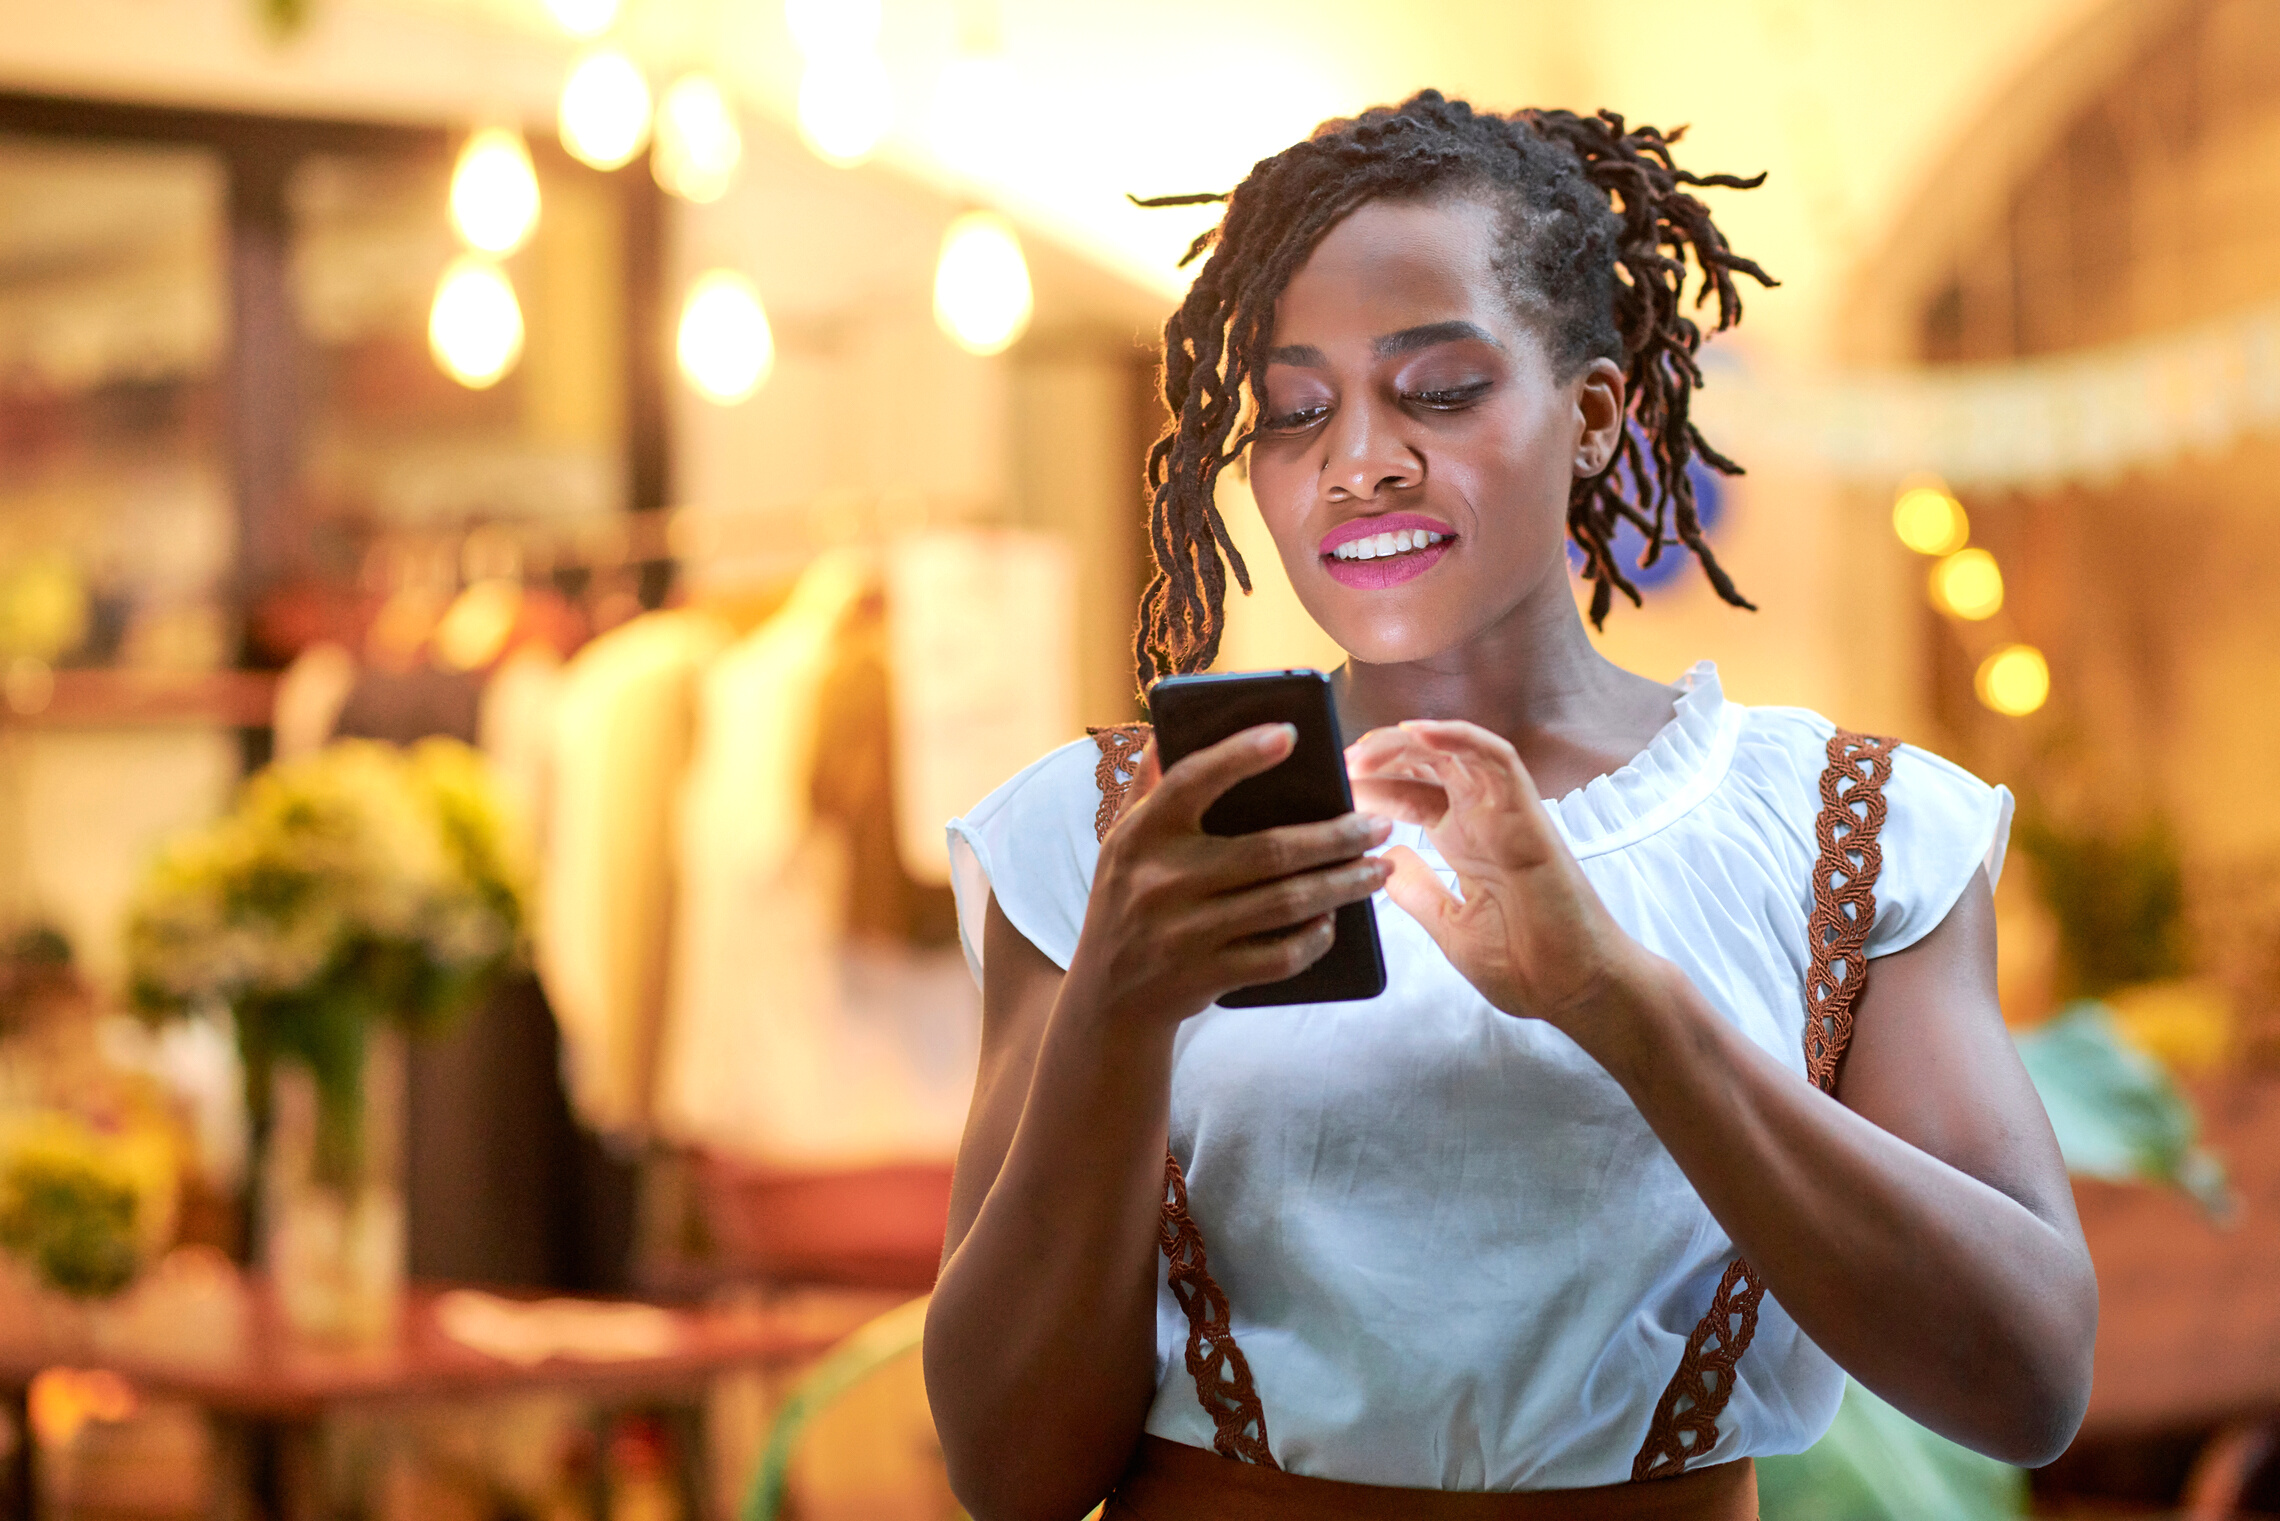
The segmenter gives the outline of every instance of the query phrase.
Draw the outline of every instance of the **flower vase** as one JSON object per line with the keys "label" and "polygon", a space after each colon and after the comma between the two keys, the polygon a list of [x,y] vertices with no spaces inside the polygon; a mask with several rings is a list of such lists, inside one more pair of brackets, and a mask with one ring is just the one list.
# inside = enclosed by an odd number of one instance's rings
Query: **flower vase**
{"label": "flower vase", "polygon": [[288,1326],[302,1337],[336,1346],[373,1347],[393,1341],[400,1323],[406,1264],[405,1213],[401,1185],[404,1061],[403,1036],[391,1028],[370,1031],[361,1063],[361,1082],[321,1084],[306,1064],[280,1059],[270,1073],[272,1101],[262,1201],[266,1264],[277,1303]]}

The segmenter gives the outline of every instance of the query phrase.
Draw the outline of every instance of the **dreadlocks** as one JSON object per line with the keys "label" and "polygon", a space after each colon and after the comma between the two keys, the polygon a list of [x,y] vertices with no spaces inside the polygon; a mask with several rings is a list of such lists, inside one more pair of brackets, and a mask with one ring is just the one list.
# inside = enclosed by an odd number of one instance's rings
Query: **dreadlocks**
{"label": "dreadlocks", "polygon": [[1775,283],[1756,263],[1733,254],[1703,204],[1680,186],[1755,188],[1765,177],[1698,176],[1676,167],[1669,150],[1685,130],[1627,129],[1620,115],[1530,109],[1499,117],[1428,90],[1399,105],[1323,123],[1308,139],[1258,163],[1232,192],[1138,200],[1143,207],[1227,202],[1221,223],[1195,240],[1181,264],[1210,255],[1166,329],[1162,395],[1175,422],[1147,456],[1153,574],[1141,602],[1135,649],[1139,680],[1208,668],[1219,648],[1228,570],[1247,594],[1250,576],[1213,501],[1217,476],[1248,447],[1256,428],[1240,430],[1247,386],[1256,409],[1259,359],[1284,285],[1331,227],[1367,201],[1484,193],[1503,211],[1505,247],[1496,265],[1517,308],[1539,325],[1564,376],[1600,356],[1623,365],[1629,420],[1607,468],[1571,488],[1567,523],[1594,589],[1589,616],[1601,627],[1616,589],[1640,601],[1611,548],[1621,522],[1634,524],[1647,542],[1638,566],[1653,565],[1667,542],[1685,545],[1725,601],[1749,609],[1704,539],[1686,466],[1695,455],[1728,476],[1742,468],[1710,448],[1688,417],[1702,332],[1681,307],[1689,252],[1702,276],[1695,306],[1717,297],[1716,332],[1741,319],[1737,271],[1769,287]]}

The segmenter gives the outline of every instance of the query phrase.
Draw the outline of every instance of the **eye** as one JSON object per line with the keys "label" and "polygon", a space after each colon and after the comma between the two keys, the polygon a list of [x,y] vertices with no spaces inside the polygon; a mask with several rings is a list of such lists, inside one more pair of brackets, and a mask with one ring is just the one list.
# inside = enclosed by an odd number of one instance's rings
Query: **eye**
{"label": "eye", "polygon": [[1269,414],[1262,422],[1262,431],[1273,433],[1293,433],[1303,431],[1317,424],[1328,415],[1329,407],[1323,403],[1310,403],[1289,411]]}
{"label": "eye", "polygon": [[1434,411],[1448,411],[1459,410],[1477,401],[1491,389],[1493,382],[1488,379],[1480,379],[1449,386],[1439,386],[1406,392],[1403,399],[1411,405]]}

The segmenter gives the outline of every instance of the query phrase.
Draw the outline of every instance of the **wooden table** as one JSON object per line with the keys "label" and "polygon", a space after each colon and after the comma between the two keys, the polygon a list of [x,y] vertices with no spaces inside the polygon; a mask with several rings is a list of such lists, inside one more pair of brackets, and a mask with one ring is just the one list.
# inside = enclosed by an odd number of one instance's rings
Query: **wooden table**
{"label": "wooden table", "polygon": [[[557,1357],[526,1366],[502,1360],[454,1341],[439,1326],[435,1306],[449,1285],[415,1286],[394,1344],[356,1351],[312,1343],[286,1326],[267,1287],[255,1279],[245,1289],[245,1332],[224,1354],[189,1361],[50,1335],[0,1338],[0,1383],[24,1421],[29,1384],[42,1369],[58,1365],[113,1370],[144,1395],[192,1402],[206,1411],[217,1437],[216,1509],[221,1516],[296,1521],[322,1514],[315,1439],[327,1414],[342,1408],[467,1399],[540,1390],[575,1393],[607,1412],[631,1406],[656,1407],[675,1419],[685,1516],[702,1517],[708,1509],[701,1464],[702,1400],[713,1376],[739,1368],[781,1368],[809,1360],[897,1300],[891,1295],[842,1293],[803,1295],[760,1307],[672,1311],[677,1345],[660,1355],[602,1361]],[[35,1443],[25,1440],[11,1486],[12,1514],[30,1521],[36,1505]],[[607,1443],[595,1466],[597,1502],[607,1500]]]}

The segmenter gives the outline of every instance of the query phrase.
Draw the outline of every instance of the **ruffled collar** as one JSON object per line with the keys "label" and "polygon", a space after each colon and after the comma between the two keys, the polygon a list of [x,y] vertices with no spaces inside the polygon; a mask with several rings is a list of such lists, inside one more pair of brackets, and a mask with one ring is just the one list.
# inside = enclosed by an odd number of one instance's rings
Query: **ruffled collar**
{"label": "ruffled collar", "polygon": [[1730,767],[1746,710],[1725,700],[1714,663],[1703,660],[1682,676],[1674,714],[1647,746],[1625,765],[1545,804],[1564,837],[1579,859],[1620,849],[1660,831],[1695,807],[1715,789]]}

